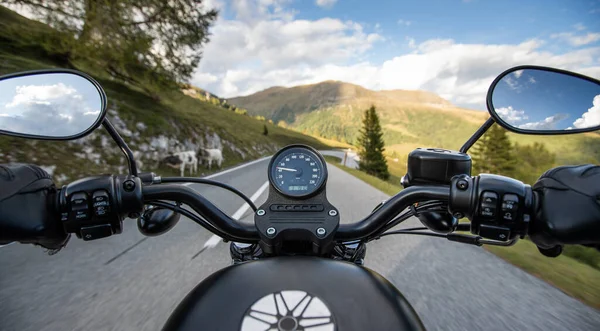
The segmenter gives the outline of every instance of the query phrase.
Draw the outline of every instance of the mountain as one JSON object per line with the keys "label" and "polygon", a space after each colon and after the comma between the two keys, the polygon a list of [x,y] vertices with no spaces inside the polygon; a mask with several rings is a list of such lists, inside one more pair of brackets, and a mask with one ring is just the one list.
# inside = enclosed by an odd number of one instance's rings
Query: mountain
{"label": "mountain", "polygon": [[[132,149],[143,171],[155,171],[163,175],[179,173],[171,168],[159,166],[158,160],[172,152],[190,150],[196,150],[200,147],[223,149],[225,167],[272,153],[283,146],[294,143],[303,143],[319,148],[328,148],[329,145],[318,139],[234,112],[222,104],[223,99],[211,93],[206,99],[206,91],[186,85],[182,91],[160,91],[157,98],[141,89],[108,76],[105,71],[95,65],[94,58],[74,63],[77,68],[93,76],[106,91],[108,103],[108,117]],[[64,183],[83,176],[101,173],[125,173],[126,162],[119,149],[103,129],[99,128],[88,136],[74,141],[38,141],[0,136],[0,163],[11,162],[31,162],[42,166],[50,172],[58,183]],[[28,70],[61,67],[60,63],[41,46],[40,40],[45,40],[53,31],[49,26],[26,18],[0,5],[0,75]],[[268,136],[262,135],[265,124],[268,128]]]}
{"label": "mountain", "polygon": [[272,87],[248,96],[238,97],[229,99],[229,102],[243,108],[247,108],[250,114],[264,116],[276,122],[281,120],[291,123],[295,122],[297,116],[311,111],[339,105],[367,102],[383,102],[414,103],[445,107],[452,106],[449,102],[430,92],[422,91],[391,90],[385,91],[372,91],[357,85],[338,81],[326,81],[316,84],[298,86],[289,88],[281,87]]}
{"label": "mountain", "polygon": [[[274,87],[246,96],[228,99],[231,104],[247,109],[250,114],[264,116],[281,125],[306,133],[352,144],[358,136],[364,110],[372,105],[376,106],[381,119],[388,153],[395,157],[407,154],[417,147],[439,147],[458,150],[461,146],[489,116],[486,111],[469,110],[454,106],[448,101],[433,93],[425,91],[395,90],[373,91],[357,85],[338,81],[326,81],[321,83],[291,87]],[[512,141],[527,144],[542,142],[553,152],[557,154],[557,161],[573,163],[600,160],[600,135],[593,133],[582,135],[545,136],[526,136],[510,134]]]}
{"label": "mountain", "polygon": [[409,147],[423,144],[442,147],[458,148],[457,144],[467,139],[471,133],[486,119],[486,113],[457,108],[448,101],[431,92],[423,91],[395,90],[373,91],[357,85],[338,81],[326,81],[321,83],[287,88],[280,87],[272,88],[247,96],[230,98],[229,102],[237,106],[246,108],[251,115],[260,115],[282,124],[303,132],[349,143],[354,142],[360,128],[363,110],[373,104],[377,107],[385,130],[385,138],[389,149],[407,152]]}

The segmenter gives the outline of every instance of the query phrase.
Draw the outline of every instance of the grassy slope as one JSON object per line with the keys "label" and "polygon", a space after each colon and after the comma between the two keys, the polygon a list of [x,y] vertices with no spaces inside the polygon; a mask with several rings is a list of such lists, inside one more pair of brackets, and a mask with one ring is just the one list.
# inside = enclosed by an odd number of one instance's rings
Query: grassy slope
{"label": "grassy slope", "polygon": [[548,258],[540,254],[534,244],[526,240],[520,240],[516,245],[509,248],[505,248],[493,246],[486,246],[486,249],[535,276],[540,278],[560,289],[564,292],[596,308],[600,309],[600,271],[567,256],[562,255],[554,259]]}
{"label": "grassy slope", "polygon": [[[225,141],[244,153],[246,159],[270,153],[280,147],[294,143],[303,143],[319,148],[328,148],[330,142],[315,138],[242,115],[237,114],[184,95],[178,91],[160,93],[161,102],[157,102],[144,92],[138,88],[112,80],[102,71],[88,63],[81,62],[76,64],[78,68],[90,74],[99,81],[106,91],[110,106],[118,109],[119,115],[128,125],[129,129],[135,130],[135,123],[141,121],[148,127],[142,134],[147,137],[165,135],[176,137],[181,140],[190,138],[195,135],[201,137],[207,134],[216,133]],[[36,44],[41,35],[47,34],[50,29],[46,25],[29,20],[0,6],[0,75],[19,71],[57,67],[57,63]],[[110,169],[110,163],[125,163],[117,153],[114,160],[108,160],[108,164],[90,165],[83,169],[81,160],[77,160],[72,154],[78,151],[78,145],[55,142],[36,142],[0,137],[0,162],[11,160],[22,162],[37,162],[43,164],[55,164],[71,176],[90,174],[99,171],[114,171],[114,167]],[[241,154],[225,146],[225,166],[233,165],[244,160]],[[268,128],[268,136],[262,135],[265,123]],[[168,168],[162,172],[173,172]],[[157,170],[147,168],[143,170]],[[338,143],[340,147],[346,146]]]}
{"label": "grassy slope", "polygon": [[[600,309],[600,269],[596,268],[564,255],[554,259],[548,258],[540,254],[534,244],[527,240],[520,240],[515,246],[509,247],[485,246],[487,250],[537,277],[542,279],[558,288],[564,292],[584,302],[589,305]],[[394,195],[402,189],[402,187],[379,179],[363,172],[340,165],[341,159],[331,156],[325,156],[326,160],[337,167],[353,175],[374,187],[389,195]]]}

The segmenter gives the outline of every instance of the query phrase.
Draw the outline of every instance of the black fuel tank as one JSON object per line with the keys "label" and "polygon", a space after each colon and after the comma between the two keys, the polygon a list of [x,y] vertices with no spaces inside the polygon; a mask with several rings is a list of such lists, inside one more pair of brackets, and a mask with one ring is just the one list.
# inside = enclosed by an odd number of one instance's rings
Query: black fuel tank
{"label": "black fuel tank", "polygon": [[345,262],[309,257],[275,257],[227,267],[206,278],[182,301],[164,326],[164,330],[190,331],[207,330],[247,331],[254,330],[360,331],[369,330],[424,330],[422,323],[409,303],[395,287],[379,274],[369,269]]}

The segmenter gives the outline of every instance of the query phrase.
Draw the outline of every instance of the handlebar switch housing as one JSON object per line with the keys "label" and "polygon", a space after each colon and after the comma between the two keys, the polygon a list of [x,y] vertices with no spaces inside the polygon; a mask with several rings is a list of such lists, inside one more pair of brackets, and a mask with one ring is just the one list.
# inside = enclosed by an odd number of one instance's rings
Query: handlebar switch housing
{"label": "handlebar switch housing", "polygon": [[482,237],[502,241],[511,240],[518,236],[523,238],[527,233],[530,215],[533,211],[533,193],[530,186],[512,178],[489,174],[481,174],[475,177],[463,175],[455,176],[452,180],[449,204],[449,211],[454,215],[458,214],[463,215],[471,220],[471,232]]}
{"label": "handlebar switch housing", "polygon": [[143,211],[142,186],[141,180],[137,177],[104,175],[84,178],[62,187],[58,199],[62,222],[66,232],[75,233],[77,237],[87,241],[102,238],[122,232],[122,222],[125,217],[132,216]]}

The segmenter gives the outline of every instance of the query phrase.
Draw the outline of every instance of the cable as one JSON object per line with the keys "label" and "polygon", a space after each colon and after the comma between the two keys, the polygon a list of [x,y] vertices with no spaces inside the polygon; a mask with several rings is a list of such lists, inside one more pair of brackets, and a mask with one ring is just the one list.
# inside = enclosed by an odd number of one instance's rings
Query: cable
{"label": "cable", "polygon": [[412,228],[408,228],[400,229],[398,230],[405,231],[414,231],[429,230],[427,227],[416,227]]}
{"label": "cable", "polygon": [[146,203],[146,204],[164,208],[168,209],[183,215],[189,218],[209,231],[219,236],[220,237],[230,241],[236,241],[227,234],[214,226],[209,222],[201,218],[193,213],[174,204],[169,203],[162,201],[152,201]]}
{"label": "cable", "polygon": [[216,186],[222,188],[231,192],[235,194],[244,200],[250,207],[255,213],[258,208],[254,204],[251,199],[246,196],[240,191],[233,187],[223,183],[211,180],[199,178],[174,177],[161,178],[161,183],[195,183]]}
{"label": "cable", "polygon": [[440,201],[431,201],[418,205],[415,209],[414,204],[408,211],[401,215],[396,217],[389,222],[383,227],[379,233],[383,233],[388,230],[394,227],[407,219],[412,216],[416,216],[420,210],[428,209],[438,207],[442,207],[446,205],[446,202]]}

